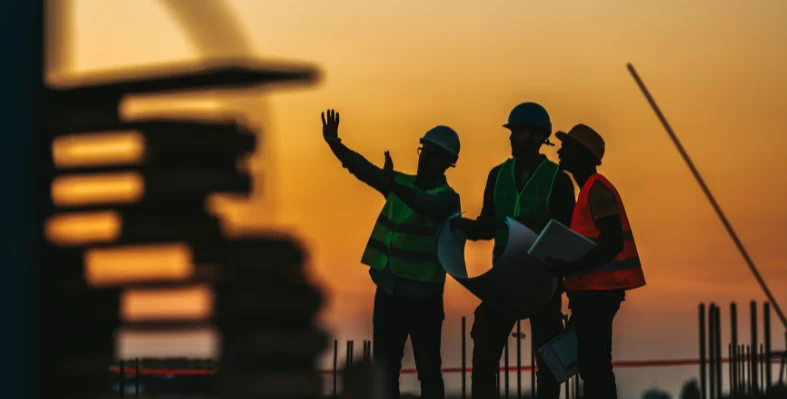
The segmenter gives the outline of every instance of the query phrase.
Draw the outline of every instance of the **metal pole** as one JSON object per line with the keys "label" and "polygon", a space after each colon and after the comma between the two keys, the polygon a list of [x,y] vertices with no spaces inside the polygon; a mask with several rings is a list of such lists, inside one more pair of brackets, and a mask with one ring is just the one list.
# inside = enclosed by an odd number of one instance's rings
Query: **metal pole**
{"label": "metal pole", "polygon": [[504,367],[505,373],[504,371],[505,393],[505,398],[510,399],[509,390],[509,340],[507,336],[504,351]]}
{"label": "metal pole", "polygon": [[747,394],[746,387],[747,383],[746,382],[745,363],[746,359],[745,345],[740,344],[738,349],[739,357],[738,372],[740,384],[739,382],[739,394],[742,396]]}
{"label": "metal pole", "polygon": [[747,394],[750,395],[753,393],[752,374],[752,366],[751,351],[751,347],[747,345],[746,349],[747,367],[747,375],[748,379],[747,384]]}
{"label": "metal pole", "polygon": [[120,371],[119,375],[120,379],[119,386],[120,396],[121,398],[125,397],[125,368],[124,361],[120,359],[119,366]]}
{"label": "metal pole", "polygon": [[771,338],[770,308],[770,304],[766,301],[763,305],[763,333],[765,361],[765,383],[764,387],[766,392],[772,385],[772,366],[771,361],[772,357]]}
{"label": "metal pole", "polygon": [[531,397],[536,398],[536,375],[535,352],[535,345],[533,341],[532,326],[531,324],[531,340],[530,338],[531,353]]}
{"label": "metal pole", "polygon": [[728,355],[729,363],[730,367],[728,368],[729,374],[728,376],[729,380],[729,391],[731,397],[735,397],[734,374],[732,365],[734,357],[733,345],[730,343],[728,346]]}
{"label": "metal pole", "polygon": [[759,393],[758,382],[758,372],[757,361],[758,357],[757,355],[758,343],[757,302],[753,300],[750,303],[751,331],[751,344],[752,382],[752,393]]}
{"label": "metal pole", "polygon": [[752,260],[718,204],[675,134],[637,73],[632,64],[628,63],[627,67],[667,132],[671,138],[710,202],[715,211],[719,217],[754,276],[768,298],[769,302],[772,304],[784,327],[787,328],[787,319],[771,293]]}
{"label": "metal pole", "polygon": [[731,395],[737,395],[737,368],[735,364],[738,355],[737,350],[738,341],[737,328],[737,306],[735,302],[730,303],[730,322],[731,340],[730,347],[732,348],[729,362],[730,378]]}
{"label": "metal pole", "polygon": [[722,397],[722,355],[721,332],[721,311],[720,307],[716,306],[715,309],[715,343],[716,375],[716,382],[717,386],[716,390],[718,399]]}
{"label": "metal pole", "polygon": [[466,399],[466,336],[466,318],[464,315],[461,320],[461,363],[462,361],[461,377],[462,399]]}
{"label": "metal pole", "polygon": [[705,316],[706,312],[704,303],[699,304],[699,345],[700,387],[702,399],[707,399],[706,365],[707,358],[706,357],[706,318]]}
{"label": "metal pole", "polygon": [[518,320],[516,326],[516,333],[517,337],[516,344],[516,348],[517,354],[516,353],[517,376],[517,399],[522,399],[521,380],[521,338],[522,340],[521,333],[521,320]]}
{"label": "metal pole", "polygon": [[337,397],[337,379],[338,357],[338,340],[334,340],[333,359],[333,397]]}
{"label": "metal pole", "polygon": [[346,373],[349,369],[351,365],[351,341],[347,339],[346,344],[346,351],[345,366],[344,370]]}
{"label": "metal pole", "polygon": [[140,361],[138,357],[137,356],[135,363],[135,393],[136,397],[140,396],[140,388],[139,384],[140,380]]}
{"label": "metal pole", "polygon": [[716,306],[712,302],[709,306],[708,319],[708,351],[709,363],[708,367],[709,375],[709,395],[710,399],[717,399],[716,390],[716,384],[715,361],[716,363],[715,354],[715,340],[716,336],[715,331],[715,318]]}
{"label": "metal pole", "polygon": [[760,344],[760,349],[758,353],[758,357],[759,375],[760,379],[759,384],[761,394],[767,391],[765,384],[765,371],[764,352],[765,354],[764,348],[764,344]]}
{"label": "metal pole", "polygon": [[785,348],[783,352],[782,353],[782,358],[780,364],[779,381],[779,385],[782,385],[784,380],[785,367],[787,362],[787,330],[785,333]]}

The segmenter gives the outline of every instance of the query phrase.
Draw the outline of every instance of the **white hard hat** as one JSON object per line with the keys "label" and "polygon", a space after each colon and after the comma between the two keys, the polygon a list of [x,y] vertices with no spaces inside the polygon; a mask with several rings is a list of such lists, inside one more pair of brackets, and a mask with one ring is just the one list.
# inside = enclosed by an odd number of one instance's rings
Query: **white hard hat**
{"label": "white hard hat", "polygon": [[455,157],[458,157],[460,150],[460,142],[458,134],[454,130],[449,127],[441,125],[439,125],[426,132],[420,141],[422,142],[429,142],[442,148]]}

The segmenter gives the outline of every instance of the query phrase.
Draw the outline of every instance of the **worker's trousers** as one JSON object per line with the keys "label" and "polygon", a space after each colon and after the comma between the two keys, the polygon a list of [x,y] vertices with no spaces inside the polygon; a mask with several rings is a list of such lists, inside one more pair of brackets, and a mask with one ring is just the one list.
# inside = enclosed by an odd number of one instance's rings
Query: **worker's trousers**
{"label": "worker's trousers", "polygon": [[617,399],[616,381],[613,370],[612,361],[612,333],[613,319],[620,307],[622,298],[619,293],[608,291],[595,291],[574,293],[570,296],[571,322],[575,329],[578,343],[578,371],[583,383],[585,399]]}
{"label": "worker's trousers", "polygon": [[421,387],[421,399],[443,399],[445,395],[441,367],[441,339],[444,316],[443,299],[442,295],[426,299],[413,299],[388,295],[378,288],[375,298],[373,318],[373,354],[375,363],[383,368],[384,389],[388,394],[388,399],[399,399],[399,378],[405,344],[409,335],[411,340],[416,367]]}
{"label": "worker's trousers", "polygon": [[[482,302],[475,311],[473,326],[471,332],[471,336],[474,342],[472,364],[471,389],[472,399],[495,399],[499,397],[496,385],[497,379],[496,373],[500,364],[500,359],[508,339],[517,320],[502,316],[495,312],[489,305]],[[563,322],[561,309],[562,299],[562,290],[556,290],[554,297],[545,309],[538,314],[530,318],[532,340],[536,349],[561,333],[563,329]],[[560,386],[550,372],[540,357],[536,355],[536,360],[538,368],[537,377],[537,399],[558,399],[560,395]]]}

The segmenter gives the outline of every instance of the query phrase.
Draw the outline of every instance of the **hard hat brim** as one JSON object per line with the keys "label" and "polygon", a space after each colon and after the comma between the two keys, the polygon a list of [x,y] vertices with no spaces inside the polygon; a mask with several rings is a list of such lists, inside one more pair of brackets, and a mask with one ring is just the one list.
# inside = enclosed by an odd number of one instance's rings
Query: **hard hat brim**
{"label": "hard hat brim", "polygon": [[431,140],[427,138],[422,138],[418,141],[422,144],[427,143],[429,143],[436,146],[440,148],[444,151],[449,155],[453,157],[457,157],[458,159],[458,154],[457,154],[453,151],[447,148],[441,143]]}

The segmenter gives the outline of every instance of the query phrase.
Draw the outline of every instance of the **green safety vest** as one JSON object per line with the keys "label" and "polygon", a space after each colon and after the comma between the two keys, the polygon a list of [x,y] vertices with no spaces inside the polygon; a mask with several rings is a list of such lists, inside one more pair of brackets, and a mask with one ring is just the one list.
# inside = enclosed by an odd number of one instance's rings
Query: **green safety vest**
{"label": "green safety vest", "polygon": [[[412,280],[441,283],[445,282],[445,272],[441,266],[437,257],[437,235],[440,224],[432,219],[413,210],[394,194],[389,192],[386,203],[379,215],[362,257],[361,262],[380,272],[388,265],[394,275]],[[394,179],[400,184],[413,188],[416,176],[397,173]],[[444,191],[452,190],[448,183],[425,192],[431,196]]]}
{"label": "green safety vest", "polygon": [[550,218],[549,201],[555,179],[559,170],[559,165],[544,158],[526,182],[521,191],[517,187],[515,172],[515,159],[511,158],[505,161],[501,166],[495,183],[494,198],[496,228],[493,255],[493,266],[504,252],[508,237],[508,229],[505,222],[507,216],[529,226],[536,226],[535,231],[539,234]]}

